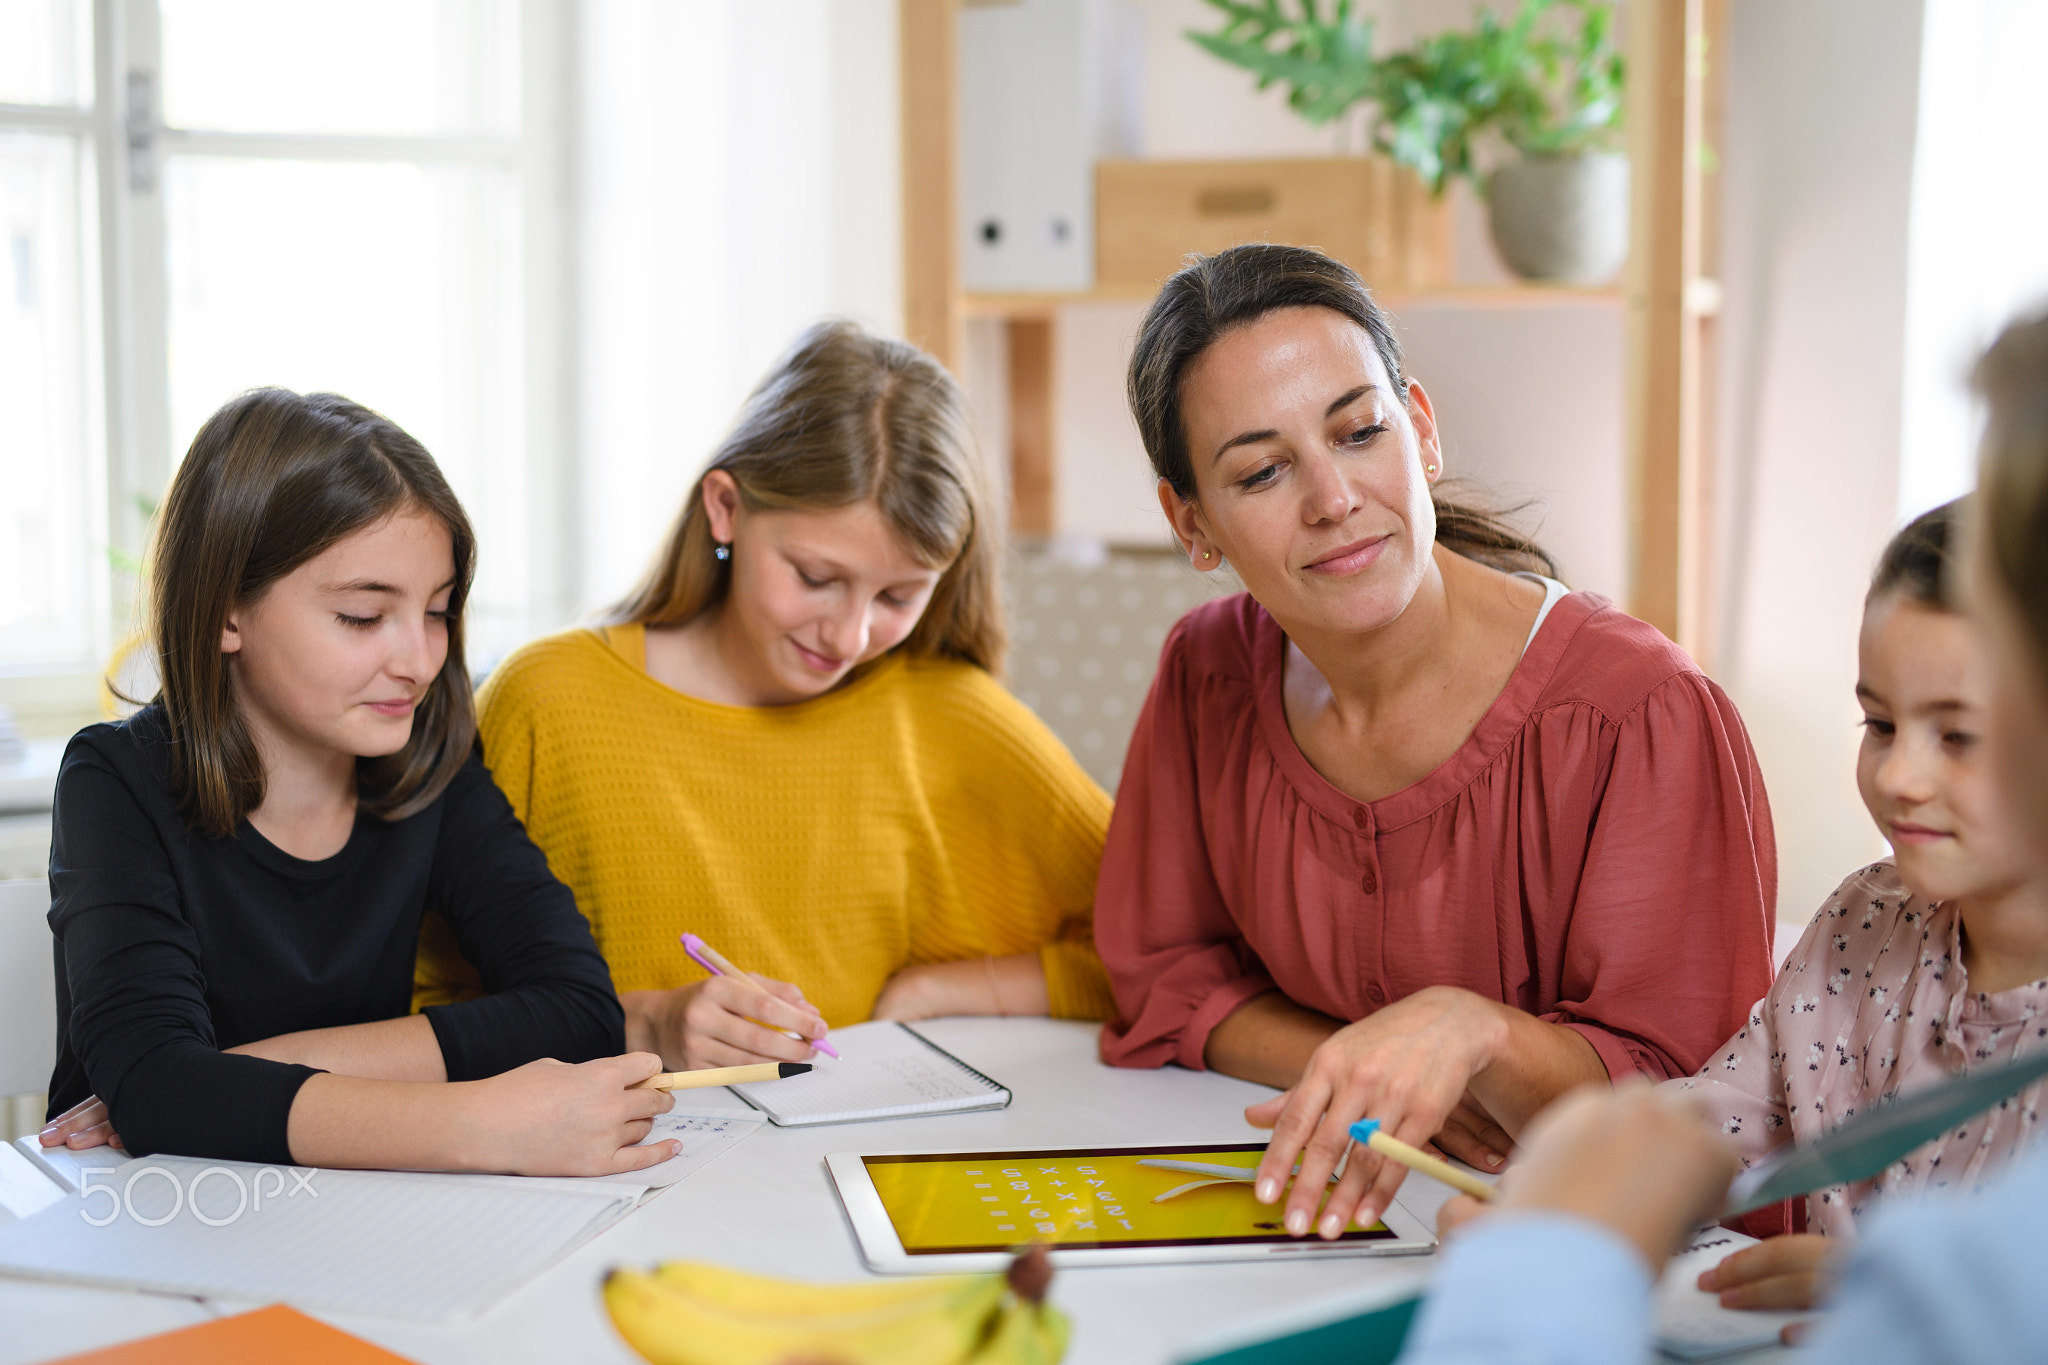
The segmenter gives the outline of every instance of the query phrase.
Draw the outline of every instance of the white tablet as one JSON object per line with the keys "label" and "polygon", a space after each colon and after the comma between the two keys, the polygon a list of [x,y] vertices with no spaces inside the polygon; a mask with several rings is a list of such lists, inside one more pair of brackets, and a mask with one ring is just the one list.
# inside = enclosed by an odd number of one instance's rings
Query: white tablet
{"label": "white tablet", "polygon": [[1254,1169],[1265,1149],[1261,1142],[1217,1144],[1063,1148],[985,1152],[833,1153],[826,1160],[868,1266],[880,1273],[955,1273],[1000,1268],[1021,1244],[1043,1240],[1057,1265],[1075,1266],[1400,1255],[1426,1253],[1436,1244],[1428,1228],[1396,1201],[1373,1229],[1352,1229],[1333,1241],[1288,1236],[1281,1223],[1281,1206],[1258,1204],[1247,1181],[1228,1178],[1231,1171]]}

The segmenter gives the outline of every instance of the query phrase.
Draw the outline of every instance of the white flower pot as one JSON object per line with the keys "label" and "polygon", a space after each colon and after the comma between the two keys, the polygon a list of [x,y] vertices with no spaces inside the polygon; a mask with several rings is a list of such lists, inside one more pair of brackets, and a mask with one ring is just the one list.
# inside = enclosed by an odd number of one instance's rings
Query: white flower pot
{"label": "white flower pot", "polygon": [[1530,158],[1504,165],[1494,172],[1489,191],[1489,217],[1493,241],[1506,264],[1522,277],[1533,280],[1586,285],[1607,283],[1619,272],[1627,257],[1629,228],[1629,166],[1626,157],[1612,153],[1591,153],[1579,156]]}

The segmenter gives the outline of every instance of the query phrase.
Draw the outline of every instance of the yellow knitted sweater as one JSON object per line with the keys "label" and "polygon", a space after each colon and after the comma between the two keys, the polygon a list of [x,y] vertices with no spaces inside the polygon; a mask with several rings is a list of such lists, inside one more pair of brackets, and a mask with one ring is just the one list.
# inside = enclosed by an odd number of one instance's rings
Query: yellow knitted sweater
{"label": "yellow knitted sweater", "polygon": [[[479,699],[485,761],[556,874],[573,889],[620,991],[677,987],[705,976],[677,943],[690,930],[748,970],[797,983],[833,1027],[866,1020],[887,978],[902,966],[1039,950],[1056,1016],[1105,1018],[1114,1003],[1092,943],[1092,899],[1111,803],[1034,715],[982,670],[957,661],[886,656],[834,691],[799,705],[741,709],[684,696],[647,675],[641,626],[569,631],[518,650],[491,676]],[[431,915],[421,937],[415,1007],[470,995],[477,983],[443,923]]]}

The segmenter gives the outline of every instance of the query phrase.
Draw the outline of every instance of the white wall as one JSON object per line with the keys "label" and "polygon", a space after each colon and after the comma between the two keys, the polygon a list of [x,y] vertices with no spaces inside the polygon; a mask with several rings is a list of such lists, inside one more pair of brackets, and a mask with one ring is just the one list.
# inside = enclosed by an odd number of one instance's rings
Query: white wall
{"label": "white wall", "polygon": [[1723,441],[1726,617],[1718,651],[1723,681],[1742,710],[1763,764],[1779,840],[1781,919],[1807,919],[1840,877],[1884,848],[1855,794],[1855,641],[1867,575],[1897,519],[1908,243],[1922,10],[1919,0],[1874,5],[1862,0],[1736,0],[1727,47],[1728,124],[1720,158],[1725,194]]}
{"label": "white wall", "polygon": [[1539,541],[1557,557],[1569,584],[1623,602],[1626,598],[1624,412],[1624,311],[1617,301],[1481,310],[1455,304],[1411,308],[1398,319],[1409,371],[1429,392],[1443,432],[1447,476],[1468,478],[1504,502],[1536,501],[1531,513]]}
{"label": "white wall", "polygon": [[581,10],[584,106],[580,405],[585,458],[576,598],[586,610],[614,599],[633,583],[743,397],[799,330],[822,316],[843,315],[892,334],[901,328],[900,167],[894,0],[594,0]]}

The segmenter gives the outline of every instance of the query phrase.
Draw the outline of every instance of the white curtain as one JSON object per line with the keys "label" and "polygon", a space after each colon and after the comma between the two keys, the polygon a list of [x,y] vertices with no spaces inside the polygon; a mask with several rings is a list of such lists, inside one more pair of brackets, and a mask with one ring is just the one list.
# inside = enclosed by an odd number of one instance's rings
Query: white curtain
{"label": "white curtain", "polygon": [[1971,361],[2011,316],[2048,305],[2048,122],[2042,118],[2041,60],[2048,47],[2048,5],[2039,0],[1926,0],[1909,240],[1905,380],[1898,506],[1903,519],[1967,491],[1974,485],[1974,451],[1982,420],[1963,383]]}

